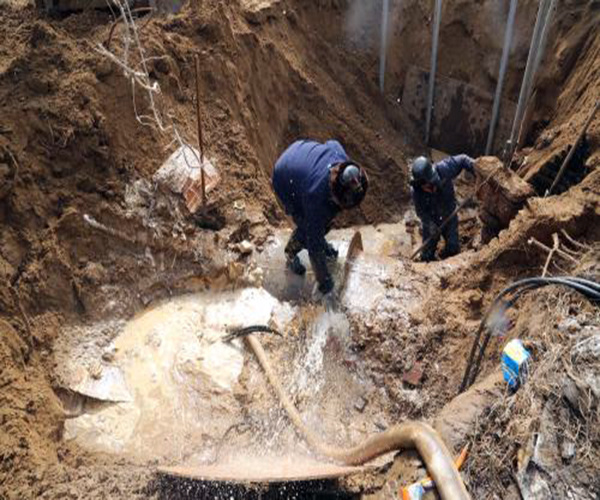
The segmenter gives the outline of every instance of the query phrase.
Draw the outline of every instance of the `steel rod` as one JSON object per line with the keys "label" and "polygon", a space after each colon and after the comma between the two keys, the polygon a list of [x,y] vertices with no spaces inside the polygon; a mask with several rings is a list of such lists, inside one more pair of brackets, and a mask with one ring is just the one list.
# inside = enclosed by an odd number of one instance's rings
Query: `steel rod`
{"label": "steel rod", "polygon": [[590,115],[586,121],[581,131],[560,168],[550,188],[545,196],[550,195],[556,186],[560,181],[564,173],[566,168],[570,162],[574,154],[586,132],[594,117],[600,107],[600,100],[598,100],[595,105]]}
{"label": "steel rod", "polygon": [[526,122],[525,117],[530,106],[529,100],[530,102],[533,91],[536,76],[542,59],[544,54],[547,39],[550,27],[552,23],[552,19],[556,6],[557,0],[549,0],[550,3],[545,15],[540,34],[540,38],[536,52],[533,67],[526,91],[526,100],[518,128],[513,148],[513,152],[520,147],[523,141],[523,136],[526,126]]}
{"label": "steel rod", "polygon": [[498,82],[494,99],[492,115],[486,147],[486,155],[491,154],[493,146],[495,131],[497,124],[503,87],[512,41],[514,24],[518,2],[518,0],[511,0],[507,21],[507,26],[505,32],[504,45],[501,59]]}
{"label": "steel rod", "polygon": [[516,111],[514,117],[508,144],[508,160],[510,161],[513,155],[517,136],[527,102],[529,96],[527,94],[529,87],[529,83],[532,77],[532,73],[536,58],[544,22],[546,18],[547,9],[549,4],[547,0],[541,0],[538,10],[536,21],[533,32],[527,61],[525,71],[522,82]]}
{"label": "steel rod", "polygon": [[199,55],[195,54],[195,68],[196,90],[196,100],[197,108],[196,106],[198,135],[198,143],[200,155],[201,182],[202,198],[202,202],[203,206],[206,205],[205,175],[204,168],[204,153],[203,132],[201,120],[200,99],[201,92],[200,87],[200,66]]}
{"label": "steel rod", "polygon": [[379,74],[380,92],[383,93],[385,86],[385,76],[387,53],[388,26],[389,14],[389,0],[383,0],[382,14],[381,33],[380,62],[379,70]]}
{"label": "steel rod", "polygon": [[437,60],[439,36],[439,31],[441,20],[442,0],[436,0],[435,6],[433,28],[431,60],[431,65],[429,79],[428,99],[427,101],[426,120],[425,145],[429,145],[430,134],[434,97]]}

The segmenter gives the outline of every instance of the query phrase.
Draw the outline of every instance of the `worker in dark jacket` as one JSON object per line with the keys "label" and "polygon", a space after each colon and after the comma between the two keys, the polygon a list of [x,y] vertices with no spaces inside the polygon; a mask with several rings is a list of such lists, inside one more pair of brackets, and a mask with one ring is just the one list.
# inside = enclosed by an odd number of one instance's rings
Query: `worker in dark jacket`
{"label": "worker in dark jacket", "polygon": [[442,230],[441,235],[438,229],[456,208],[456,200],[453,180],[464,170],[474,174],[474,160],[466,155],[462,154],[449,157],[433,165],[426,157],[419,157],[412,163],[412,193],[417,214],[421,221],[423,243],[438,233],[422,251],[420,260],[427,262],[434,260],[440,236],[443,235],[445,242],[445,246],[439,256],[443,259],[458,254],[460,250],[458,227],[458,218],[455,214]]}
{"label": "worker in dark jacket", "polygon": [[287,214],[293,218],[296,227],[285,249],[288,268],[298,275],[305,275],[306,269],[298,258],[298,253],[306,247],[321,292],[327,295],[333,288],[333,280],[327,268],[327,258],[336,259],[338,254],[337,250],[326,241],[325,237],[335,216],[342,210],[357,207],[365,197],[368,186],[368,179],[365,171],[350,159],[339,142],[331,140],[323,144],[309,140],[299,140],[290,145],[275,164],[272,179],[273,187]]}

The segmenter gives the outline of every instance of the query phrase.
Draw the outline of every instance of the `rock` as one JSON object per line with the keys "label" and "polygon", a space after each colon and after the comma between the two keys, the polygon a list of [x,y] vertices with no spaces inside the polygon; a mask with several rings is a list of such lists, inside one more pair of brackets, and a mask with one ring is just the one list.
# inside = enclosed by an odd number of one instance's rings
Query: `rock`
{"label": "rock", "polygon": [[422,362],[415,362],[411,370],[405,373],[402,378],[402,381],[410,386],[415,387],[419,386],[423,378],[424,374],[422,367]]}
{"label": "rock", "polygon": [[244,240],[238,244],[238,251],[243,255],[248,255],[252,253],[254,249],[254,245],[250,242],[248,240]]}
{"label": "rock", "polygon": [[476,193],[480,204],[480,218],[484,225],[482,232],[482,240],[487,243],[503,229],[507,228],[510,222],[525,205],[526,200],[535,195],[534,189],[525,181],[510,169],[503,167],[501,161],[495,157],[483,157],[478,159],[476,164],[477,180],[479,184],[489,178],[488,182]]}
{"label": "rock", "polygon": [[112,363],[115,359],[116,354],[117,350],[114,346],[109,350],[107,351],[102,354],[102,360],[108,363]]}
{"label": "rock", "polygon": [[364,396],[360,396],[354,404],[354,408],[359,412],[362,413],[366,407],[368,402],[368,401]]}
{"label": "rock", "polygon": [[564,439],[561,445],[561,455],[563,459],[567,462],[571,461],[574,457],[576,452],[575,443],[570,440]]}

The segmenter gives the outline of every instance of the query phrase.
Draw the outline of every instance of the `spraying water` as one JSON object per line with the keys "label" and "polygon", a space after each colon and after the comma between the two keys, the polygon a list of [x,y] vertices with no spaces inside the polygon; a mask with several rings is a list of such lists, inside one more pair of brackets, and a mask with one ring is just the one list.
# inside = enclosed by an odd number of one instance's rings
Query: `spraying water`
{"label": "spraying water", "polygon": [[324,378],[322,374],[324,365],[324,355],[325,349],[328,339],[335,339],[336,342],[342,342],[348,338],[349,323],[346,317],[343,313],[330,311],[326,311],[319,316],[311,329],[310,336],[307,340],[308,348],[304,359],[300,360],[298,373],[294,377],[297,382],[295,388],[296,392],[310,393],[310,397],[316,396],[323,386]]}

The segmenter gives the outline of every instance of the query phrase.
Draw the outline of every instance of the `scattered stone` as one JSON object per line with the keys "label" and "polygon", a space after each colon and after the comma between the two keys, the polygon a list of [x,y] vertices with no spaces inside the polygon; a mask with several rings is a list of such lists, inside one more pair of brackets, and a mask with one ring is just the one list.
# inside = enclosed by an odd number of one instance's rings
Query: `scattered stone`
{"label": "scattered stone", "polygon": [[575,443],[570,440],[564,439],[561,445],[561,455],[563,459],[567,462],[571,461],[574,457],[576,452]]}
{"label": "scattered stone", "polygon": [[113,348],[107,351],[102,354],[102,360],[108,363],[112,363],[115,359],[117,349],[115,348],[117,347],[111,347]]}
{"label": "scattered stone", "polygon": [[410,370],[403,375],[402,381],[410,386],[414,387],[418,387],[422,380],[424,373],[422,367],[422,363],[417,361]]}
{"label": "scattered stone", "polygon": [[367,405],[368,401],[364,396],[360,396],[356,402],[355,400],[354,407],[358,412],[362,413],[365,409]]}
{"label": "scattered stone", "polygon": [[578,332],[581,328],[581,326],[577,319],[569,317],[560,322],[558,326],[559,331],[566,333],[573,334]]}
{"label": "scattered stone", "polygon": [[254,245],[250,242],[247,240],[243,240],[245,241],[240,242],[238,246],[238,248],[239,252],[243,255],[248,255],[252,253],[254,249]]}

